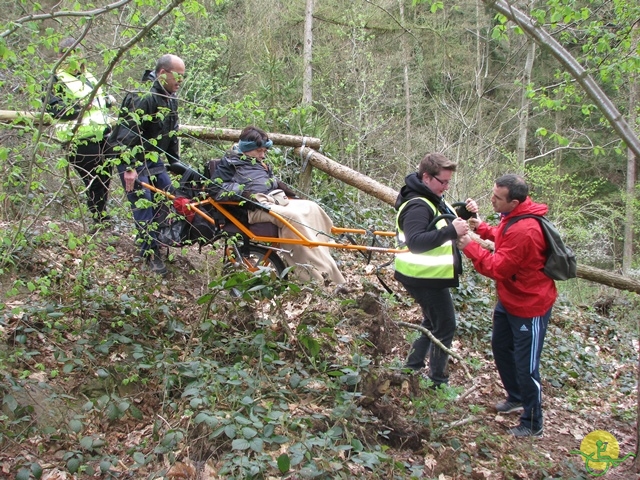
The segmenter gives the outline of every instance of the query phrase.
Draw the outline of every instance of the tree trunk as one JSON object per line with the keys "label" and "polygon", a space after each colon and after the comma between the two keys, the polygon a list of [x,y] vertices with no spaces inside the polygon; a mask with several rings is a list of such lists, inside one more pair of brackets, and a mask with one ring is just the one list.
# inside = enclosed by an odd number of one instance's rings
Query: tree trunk
{"label": "tree trunk", "polygon": [[[305,147],[294,149],[295,153],[309,158],[309,163],[333,177],[366,193],[390,205],[394,205],[398,192],[364,175],[334,161],[317,152]],[[636,280],[604,270],[589,266],[578,264],[577,269],[577,277],[612,287],[617,289],[640,293],[640,281]],[[480,241],[482,245],[488,248],[491,242]],[[474,240],[479,241],[477,235]]]}
{"label": "tree trunk", "polygon": [[528,49],[522,81],[522,93],[519,120],[519,131],[517,149],[517,153],[518,165],[524,170],[526,155],[529,109],[530,101],[527,92],[528,86],[531,80],[531,76],[536,50],[536,44],[532,39],[527,38]]}
{"label": "tree trunk", "polygon": [[[631,149],[627,149],[626,197],[624,235],[622,266],[622,270],[623,274],[627,274],[632,267],[633,255],[633,238],[635,191],[636,179],[637,157]],[[629,101],[629,120],[631,127],[637,132],[638,130],[636,122],[639,90],[638,87],[638,75],[632,72],[629,77],[630,84]],[[635,46],[634,51],[638,48],[638,26],[637,24],[632,28],[633,42]]]}
{"label": "tree trunk", "polygon": [[480,100],[484,95],[484,80],[489,69],[490,55],[487,54],[487,43],[483,34],[483,22],[484,17],[482,13],[484,9],[484,7],[480,0],[476,0],[475,8],[476,14],[476,61],[475,84],[475,93],[478,100],[476,116],[478,122],[482,117],[483,105]]}
{"label": "tree trunk", "polygon": [[577,276],[580,278],[616,288],[620,290],[624,290],[640,294],[640,281],[604,270],[585,265],[578,264],[577,269]]}
{"label": "tree trunk", "polygon": [[[401,42],[403,54],[403,76],[405,99],[405,158],[409,159],[412,155],[411,136],[411,96],[409,68],[409,64],[411,57],[409,47],[407,43],[407,34],[406,32],[401,35]],[[398,0],[399,5],[400,21],[403,28],[405,28],[405,19],[404,0]]]}
{"label": "tree trunk", "polygon": [[[625,211],[624,237],[622,267],[622,273],[627,274],[632,267],[633,255],[633,238],[635,191],[637,162],[637,158],[633,151],[627,148],[626,202]],[[630,117],[635,117],[635,112],[637,103],[638,87],[634,77],[636,76],[631,74],[631,87],[629,109],[631,113]]]}
{"label": "tree trunk", "polygon": [[303,148],[295,148],[294,152],[304,158],[308,158],[309,162],[312,166],[321,170],[333,177],[366,193],[390,205],[394,205],[398,193],[397,191],[374,180],[363,174],[329,159],[329,158],[310,148],[305,147]]}
{"label": "tree trunk", "polygon": [[[313,45],[313,26],[314,0],[306,0],[304,31],[303,69],[303,91],[302,104],[308,106],[312,105],[313,99],[312,79],[313,79],[312,57]],[[299,179],[299,188],[303,193],[308,193],[310,188],[312,175],[312,168],[311,163],[303,163],[303,167]]]}
{"label": "tree trunk", "polygon": [[38,124],[42,121],[45,126],[53,123],[53,119],[48,113],[43,116],[37,112],[22,111],[0,110],[0,123],[9,123],[14,122],[17,124],[26,124],[32,122]]}
{"label": "tree trunk", "polygon": [[[229,141],[234,142],[238,140],[241,130],[185,125],[180,125],[177,135],[182,135],[187,134],[202,139],[206,140]],[[319,138],[273,133],[268,133],[268,137],[272,140],[274,144],[279,145],[293,147],[298,147],[307,146],[313,149],[320,149],[321,141]]]}

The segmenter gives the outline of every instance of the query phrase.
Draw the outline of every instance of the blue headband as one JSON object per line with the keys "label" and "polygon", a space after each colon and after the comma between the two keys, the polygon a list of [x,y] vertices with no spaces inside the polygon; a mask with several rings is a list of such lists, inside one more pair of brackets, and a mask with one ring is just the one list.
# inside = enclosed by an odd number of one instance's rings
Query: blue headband
{"label": "blue headband", "polygon": [[273,142],[270,139],[265,142],[261,142],[241,140],[238,143],[238,150],[242,153],[248,152],[260,148],[265,148],[269,149],[273,146]]}

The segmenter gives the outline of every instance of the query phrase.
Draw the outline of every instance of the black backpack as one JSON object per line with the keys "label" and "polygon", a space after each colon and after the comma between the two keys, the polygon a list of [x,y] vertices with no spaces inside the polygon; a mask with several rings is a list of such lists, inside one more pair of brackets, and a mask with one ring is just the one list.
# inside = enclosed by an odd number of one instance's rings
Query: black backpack
{"label": "black backpack", "polygon": [[556,280],[568,280],[577,276],[577,263],[575,255],[571,248],[567,247],[564,243],[560,234],[552,222],[543,216],[529,214],[514,217],[509,219],[503,231],[503,236],[512,224],[524,218],[534,218],[538,220],[540,224],[548,245],[547,258],[543,271],[550,278]]}

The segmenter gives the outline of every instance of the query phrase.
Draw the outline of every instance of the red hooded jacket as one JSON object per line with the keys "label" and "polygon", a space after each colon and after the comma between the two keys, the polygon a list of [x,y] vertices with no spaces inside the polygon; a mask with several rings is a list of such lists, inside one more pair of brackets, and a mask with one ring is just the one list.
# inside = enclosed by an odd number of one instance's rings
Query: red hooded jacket
{"label": "red hooded jacket", "polygon": [[469,243],[463,251],[466,256],[472,260],[475,268],[479,273],[496,281],[498,299],[510,314],[528,318],[544,314],[552,307],[557,297],[556,283],[542,272],[546,259],[547,244],[538,221],[532,218],[522,219],[512,224],[504,235],[504,228],[509,219],[524,214],[546,215],[548,209],[547,205],[535,203],[528,196],[525,201],[517,206],[514,210],[503,216],[497,228],[483,223],[479,225],[476,231],[481,238],[494,241],[496,251],[490,252],[474,242]]}

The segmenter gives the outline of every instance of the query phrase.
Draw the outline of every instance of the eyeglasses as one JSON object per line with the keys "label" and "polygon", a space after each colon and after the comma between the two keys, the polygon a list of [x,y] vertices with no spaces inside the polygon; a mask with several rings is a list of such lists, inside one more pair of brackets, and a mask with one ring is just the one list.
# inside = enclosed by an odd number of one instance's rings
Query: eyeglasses
{"label": "eyeglasses", "polygon": [[440,179],[436,176],[432,176],[432,178],[433,178],[439,182],[442,186],[446,186],[445,187],[450,185],[450,180],[446,180],[444,181]]}
{"label": "eyeglasses", "polygon": [[186,78],[186,73],[180,73],[173,71],[169,71],[169,73],[171,73],[177,81],[181,80]]}

